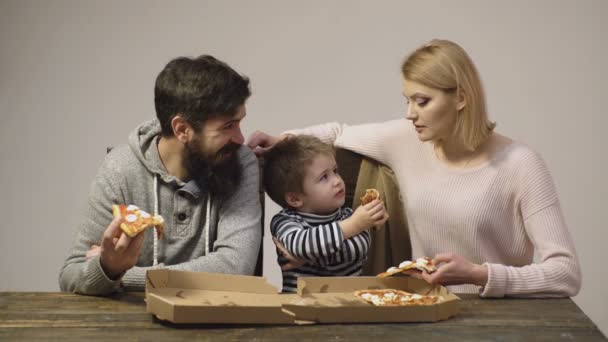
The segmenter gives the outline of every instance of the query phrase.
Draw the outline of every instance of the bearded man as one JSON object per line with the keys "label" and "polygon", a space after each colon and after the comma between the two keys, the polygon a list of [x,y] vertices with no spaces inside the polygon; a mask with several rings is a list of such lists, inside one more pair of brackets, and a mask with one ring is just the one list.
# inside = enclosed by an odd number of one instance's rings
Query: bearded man
{"label": "bearded man", "polygon": [[[161,268],[167,269],[252,275],[254,271],[261,240],[258,164],[253,152],[245,146],[240,124],[246,114],[245,102],[250,95],[249,80],[224,63],[211,56],[204,55],[194,59],[180,57],[169,62],[156,79],[155,92],[156,119],[144,123],[134,130],[127,145],[115,147],[106,157],[93,182],[87,206],[73,246],[60,272],[59,279],[61,290],[91,295],[105,295],[121,289],[130,290],[144,290],[146,270]],[[163,216],[165,220],[164,237],[159,240],[152,228],[132,238],[121,232],[119,219],[113,219],[111,208],[113,204],[134,205],[147,212]]]}

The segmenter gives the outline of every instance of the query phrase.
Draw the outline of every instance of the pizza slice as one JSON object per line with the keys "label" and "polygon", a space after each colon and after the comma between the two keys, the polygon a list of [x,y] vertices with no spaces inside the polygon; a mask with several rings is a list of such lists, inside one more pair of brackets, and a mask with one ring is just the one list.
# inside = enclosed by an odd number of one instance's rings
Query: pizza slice
{"label": "pizza slice", "polygon": [[394,289],[367,289],[365,290],[359,290],[354,292],[355,296],[364,300],[376,306],[399,306],[422,305],[430,305],[438,303],[444,299],[440,296],[426,295],[422,295]]}
{"label": "pizza slice", "polygon": [[127,235],[132,238],[149,227],[155,227],[159,239],[162,239],[164,227],[164,219],[159,215],[151,215],[134,205],[112,205],[113,217],[119,217],[123,220],[120,225],[121,230]]}
{"label": "pizza slice", "polygon": [[384,272],[377,275],[379,277],[385,277],[400,273],[407,273],[413,271],[425,271],[429,273],[436,272],[437,268],[434,262],[431,258],[427,257],[422,257],[412,261],[404,261],[400,263],[398,267],[391,267]]}
{"label": "pizza slice", "polygon": [[360,199],[361,205],[365,205],[371,202],[376,199],[379,199],[380,197],[380,193],[375,189],[367,189],[364,194]]}

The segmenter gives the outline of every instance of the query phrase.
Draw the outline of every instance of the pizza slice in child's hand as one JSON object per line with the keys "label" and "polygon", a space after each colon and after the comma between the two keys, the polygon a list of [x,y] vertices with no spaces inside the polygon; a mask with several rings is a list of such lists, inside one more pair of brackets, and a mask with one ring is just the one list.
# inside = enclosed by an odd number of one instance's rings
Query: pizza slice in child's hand
{"label": "pizza slice in child's hand", "polygon": [[132,238],[149,227],[155,227],[159,239],[161,239],[163,235],[164,225],[164,219],[159,215],[151,215],[134,205],[112,205],[113,217],[120,217],[121,221],[120,228],[125,234]]}
{"label": "pizza slice in child's hand", "polygon": [[360,197],[360,201],[361,205],[365,205],[377,199],[380,199],[380,194],[377,190],[372,188],[373,189],[367,189],[362,197]]}

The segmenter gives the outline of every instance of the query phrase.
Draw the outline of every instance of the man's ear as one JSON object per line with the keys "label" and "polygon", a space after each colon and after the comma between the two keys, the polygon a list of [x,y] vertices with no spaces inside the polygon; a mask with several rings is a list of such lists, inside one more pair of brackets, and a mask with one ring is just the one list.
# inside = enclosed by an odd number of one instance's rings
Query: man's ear
{"label": "man's ear", "polygon": [[194,131],[192,127],[185,119],[181,114],[175,115],[171,121],[171,125],[173,132],[174,136],[181,142],[185,144],[191,140]]}
{"label": "man's ear", "polygon": [[457,102],[456,107],[458,112],[459,112],[465,108],[467,104],[467,102],[465,94],[462,90],[458,90],[457,95]]}
{"label": "man's ear", "polygon": [[300,208],[303,204],[303,202],[301,194],[294,192],[287,192],[285,196],[285,200],[289,206],[295,209],[296,209]]}

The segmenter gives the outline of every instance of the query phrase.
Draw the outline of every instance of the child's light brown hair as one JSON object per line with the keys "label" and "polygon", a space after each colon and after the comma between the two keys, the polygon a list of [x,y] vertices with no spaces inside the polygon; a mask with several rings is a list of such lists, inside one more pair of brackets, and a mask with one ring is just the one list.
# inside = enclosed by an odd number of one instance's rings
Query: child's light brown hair
{"label": "child's light brown hair", "polygon": [[264,154],[263,184],[266,191],[272,200],[284,208],[288,208],[289,206],[285,198],[287,193],[292,192],[303,193],[303,182],[306,175],[307,168],[319,155],[323,155],[335,157],[335,151],[332,145],[324,143],[319,139],[315,137],[307,135],[299,135],[297,136],[289,136],[279,142],[270,150]]}

